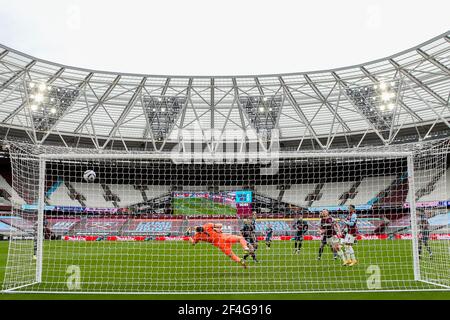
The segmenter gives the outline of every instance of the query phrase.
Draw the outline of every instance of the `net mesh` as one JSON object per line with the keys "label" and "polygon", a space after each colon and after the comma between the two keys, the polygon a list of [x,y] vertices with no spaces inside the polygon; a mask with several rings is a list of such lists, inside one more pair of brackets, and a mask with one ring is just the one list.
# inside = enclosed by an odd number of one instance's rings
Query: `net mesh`
{"label": "net mesh", "polygon": [[325,152],[259,154],[241,155],[237,158],[203,155],[194,159],[184,154],[165,153],[145,154],[12,144],[10,148],[13,177],[12,213],[8,221],[12,227],[3,289],[33,292],[106,292],[110,293],[201,292],[291,292],[449,289],[449,237],[447,205],[448,195],[447,141],[432,143]]}

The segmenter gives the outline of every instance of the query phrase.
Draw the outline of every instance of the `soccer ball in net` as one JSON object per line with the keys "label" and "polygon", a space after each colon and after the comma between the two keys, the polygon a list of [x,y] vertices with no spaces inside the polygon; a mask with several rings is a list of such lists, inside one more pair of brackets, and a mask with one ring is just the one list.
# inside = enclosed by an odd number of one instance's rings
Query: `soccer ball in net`
{"label": "soccer ball in net", "polygon": [[83,176],[84,180],[88,182],[92,182],[94,181],[96,177],[96,173],[92,170],[88,170],[84,172]]}

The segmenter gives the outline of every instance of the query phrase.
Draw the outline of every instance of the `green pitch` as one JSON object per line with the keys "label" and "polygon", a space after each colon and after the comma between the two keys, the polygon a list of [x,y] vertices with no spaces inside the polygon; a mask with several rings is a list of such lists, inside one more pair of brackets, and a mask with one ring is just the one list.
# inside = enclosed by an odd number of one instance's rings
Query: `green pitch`
{"label": "green pitch", "polygon": [[202,198],[174,198],[173,201],[174,214],[183,215],[236,215],[236,209],[230,206],[214,202],[210,200]]}
{"label": "green pitch", "polygon": [[[339,262],[332,259],[332,255],[327,247],[320,262],[316,260],[319,241],[305,241],[300,255],[293,254],[293,243],[288,241],[274,241],[271,250],[267,250],[261,241],[258,252],[259,264],[250,261],[249,268],[244,269],[225,256],[216,248],[204,242],[194,247],[185,241],[113,242],[80,242],[46,241],[44,247],[43,285],[28,287],[29,290],[42,290],[67,291],[67,268],[72,264],[80,267],[81,286],[82,290],[142,291],[146,289],[157,291],[184,291],[188,290],[221,291],[231,292],[226,295],[187,295],[183,294],[171,295],[99,295],[65,294],[56,296],[51,294],[2,294],[1,299],[34,299],[38,298],[51,299],[108,299],[112,298],[141,299],[329,299],[422,299],[450,299],[450,292],[396,292],[289,294],[233,294],[239,291],[283,291],[325,289],[331,290],[340,288],[366,290],[370,267],[376,262],[381,274],[381,289],[422,288],[437,288],[413,281],[413,276],[411,250],[409,241],[360,241],[355,248],[361,264],[351,267],[342,267]],[[0,260],[3,271],[6,261],[8,242],[0,242]],[[23,241],[21,249],[32,248],[32,243]],[[440,245],[436,252],[444,246],[433,241],[433,246]],[[235,252],[242,255],[242,251],[235,246]],[[437,255],[434,260],[443,262]],[[433,261],[423,261],[427,265]],[[384,251],[390,255],[382,255]]]}

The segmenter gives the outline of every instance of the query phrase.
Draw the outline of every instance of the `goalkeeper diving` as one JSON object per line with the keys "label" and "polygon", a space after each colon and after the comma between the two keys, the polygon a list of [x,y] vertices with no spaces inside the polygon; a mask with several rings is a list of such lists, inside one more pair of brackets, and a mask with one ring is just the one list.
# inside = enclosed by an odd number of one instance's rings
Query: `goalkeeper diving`
{"label": "goalkeeper diving", "polygon": [[222,251],[226,255],[236,262],[243,266],[245,269],[247,266],[245,260],[237,256],[232,250],[232,245],[239,243],[244,251],[251,252],[244,237],[235,235],[227,234],[222,233],[222,224],[207,223],[202,226],[195,227],[195,232],[194,236],[189,238],[189,241],[194,245],[201,241],[210,243]]}

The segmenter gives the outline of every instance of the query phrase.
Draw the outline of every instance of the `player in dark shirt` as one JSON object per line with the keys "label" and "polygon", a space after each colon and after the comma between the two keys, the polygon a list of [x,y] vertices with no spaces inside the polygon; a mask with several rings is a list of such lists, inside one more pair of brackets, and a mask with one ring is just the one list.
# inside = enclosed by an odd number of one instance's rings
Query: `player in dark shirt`
{"label": "player in dark shirt", "polygon": [[324,209],[320,215],[321,220],[320,221],[320,233],[322,236],[321,244],[319,248],[318,258],[316,259],[320,260],[324,249],[325,245],[329,245],[333,253],[335,260],[339,256],[344,262],[345,260],[344,254],[342,250],[339,239],[340,230],[338,225],[334,219],[329,214],[328,210]]}
{"label": "player in dark shirt", "polygon": [[187,237],[190,237],[195,233],[193,232],[191,227],[188,227],[186,230],[184,235]]}
{"label": "player in dark shirt", "polygon": [[[43,224],[43,239],[46,240],[54,240],[57,238],[52,232],[49,226],[48,222],[44,217]],[[37,237],[38,235],[38,222],[36,221],[34,225],[34,229],[35,235],[33,241],[33,259],[35,260],[37,259],[38,243]]]}
{"label": "player in dark shirt", "polygon": [[244,225],[241,230],[241,233],[248,245],[249,249],[250,249],[248,253],[243,256],[244,260],[246,260],[250,254],[251,258],[252,257],[255,262],[258,262],[255,251],[257,250],[257,242],[255,230],[253,221],[247,220],[244,223]]}
{"label": "player in dark shirt", "polygon": [[270,250],[272,239],[273,233],[274,231],[271,225],[269,224],[266,229],[265,232],[265,242],[268,250],[269,248]]}
{"label": "player in dark shirt", "polygon": [[308,230],[309,226],[306,220],[303,220],[303,218],[301,215],[295,222],[293,226],[293,227],[295,231],[294,242],[294,250],[295,254],[299,254],[302,247],[303,240],[303,236],[305,235]]}
{"label": "player in dark shirt", "polygon": [[256,212],[253,212],[251,222],[251,224],[254,229],[255,231],[256,229],[256,220],[257,216]]}
{"label": "player in dark shirt", "polygon": [[418,221],[418,229],[419,233],[418,244],[418,250],[419,258],[422,258],[422,248],[424,245],[429,254],[430,258],[432,257],[432,251],[430,246],[428,242],[430,237],[430,228],[429,223],[426,217],[425,213],[421,214],[420,215]]}

